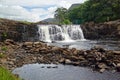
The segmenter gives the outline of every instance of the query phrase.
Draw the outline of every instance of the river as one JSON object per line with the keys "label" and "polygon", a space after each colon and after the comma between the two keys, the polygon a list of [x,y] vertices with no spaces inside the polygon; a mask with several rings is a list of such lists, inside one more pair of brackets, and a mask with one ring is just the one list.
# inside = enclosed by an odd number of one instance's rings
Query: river
{"label": "river", "polygon": [[90,70],[92,69],[82,67],[72,66],[66,65],[62,65],[46,64],[30,64],[28,65],[24,65],[24,66],[20,68],[16,68],[13,72],[13,73],[18,74],[19,74],[22,79],[27,80],[120,80],[120,73],[118,72],[110,71],[106,71],[102,73],[101,73],[94,71]]}

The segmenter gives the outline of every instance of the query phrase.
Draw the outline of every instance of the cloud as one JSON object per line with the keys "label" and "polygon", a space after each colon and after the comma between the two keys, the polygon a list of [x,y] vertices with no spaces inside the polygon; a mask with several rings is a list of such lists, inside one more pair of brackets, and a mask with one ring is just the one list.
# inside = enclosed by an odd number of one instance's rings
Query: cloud
{"label": "cloud", "polygon": [[55,10],[58,8],[54,6],[52,7],[50,7],[46,9],[40,8],[31,9],[31,13],[37,15],[39,15],[40,19],[42,20],[50,17],[53,18]]}
{"label": "cloud", "polygon": [[[25,0],[23,1],[23,0],[1,0],[0,3],[2,3],[3,5],[10,5],[11,6],[11,5],[20,5],[20,6],[34,6],[35,7],[37,6],[38,7],[39,6],[40,7],[40,6],[43,7],[43,6],[47,6],[47,5],[57,5],[63,3],[63,6],[66,5],[66,2],[67,4],[80,3],[84,2],[85,0]],[[64,4],[65,3],[65,4]]]}
{"label": "cloud", "polygon": [[26,21],[35,22],[39,20],[39,15],[33,14],[22,7],[20,6],[8,6],[0,5],[0,17],[3,18],[13,19],[18,20],[22,20]]}
{"label": "cloud", "polygon": [[42,20],[46,18],[52,17],[54,16],[54,12],[57,8],[58,7],[63,7],[68,8],[72,5],[71,4],[84,2],[86,0],[23,0],[25,1],[21,0],[0,0],[0,16],[1,18],[5,18],[19,20],[24,20],[32,22],[34,22]]}
{"label": "cloud", "polygon": [[49,5],[53,5],[57,4],[58,0],[23,0],[25,1],[21,0],[1,0],[0,3],[2,3],[4,5],[10,5],[10,6],[14,5],[27,6],[37,7],[41,7]]}

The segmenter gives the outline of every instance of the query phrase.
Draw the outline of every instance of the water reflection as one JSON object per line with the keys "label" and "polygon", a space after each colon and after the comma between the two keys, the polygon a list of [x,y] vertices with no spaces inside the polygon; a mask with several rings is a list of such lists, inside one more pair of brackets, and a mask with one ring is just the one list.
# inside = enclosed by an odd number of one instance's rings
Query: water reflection
{"label": "water reflection", "polygon": [[[80,67],[70,66],[66,65],[68,66],[61,65],[47,64],[48,65],[40,64],[30,64],[28,65],[24,65],[23,67],[15,69],[13,72],[13,73],[21,75],[20,76],[20,77],[26,80],[120,80],[120,76],[119,73],[115,72],[117,73],[114,73],[106,71],[103,73],[95,72],[91,72],[93,71],[87,68]],[[56,68],[54,67],[57,66]]]}

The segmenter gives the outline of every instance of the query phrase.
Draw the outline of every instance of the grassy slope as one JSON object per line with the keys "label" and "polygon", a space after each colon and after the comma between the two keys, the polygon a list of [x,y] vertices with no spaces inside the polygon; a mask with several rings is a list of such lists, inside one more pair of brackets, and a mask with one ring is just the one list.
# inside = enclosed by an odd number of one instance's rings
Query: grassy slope
{"label": "grassy slope", "polygon": [[19,80],[21,79],[16,78],[13,74],[6,69],[0,66],[0,80]]}

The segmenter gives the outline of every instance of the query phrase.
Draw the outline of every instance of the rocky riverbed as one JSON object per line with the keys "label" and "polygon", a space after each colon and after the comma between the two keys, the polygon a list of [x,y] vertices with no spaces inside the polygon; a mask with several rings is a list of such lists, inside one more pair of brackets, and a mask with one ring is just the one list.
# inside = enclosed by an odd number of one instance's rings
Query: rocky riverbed
{"label": "rocky riverbed", "polygon": [[78,50],[74,48],[71,49],[67,48],[62,48],[54,46],[50,46],[45,43],[41,42],[21,42],[23,43],[14,42],[13,40],[7,39],[6,41],[2,42],[0,42],[0,65],[3,66],[4,66],[11,70],[15,69],[16,67],[20,67],[24,65],[25,64],[38,63],[51,64],[60,64],[71,65],[78,66],[89,67],[93,69],[98,71],[103,72],[106,70],[109,70],[120,71],[120,51],[105,50],[105,49],[98,47],[91,48],[90,50]]}

